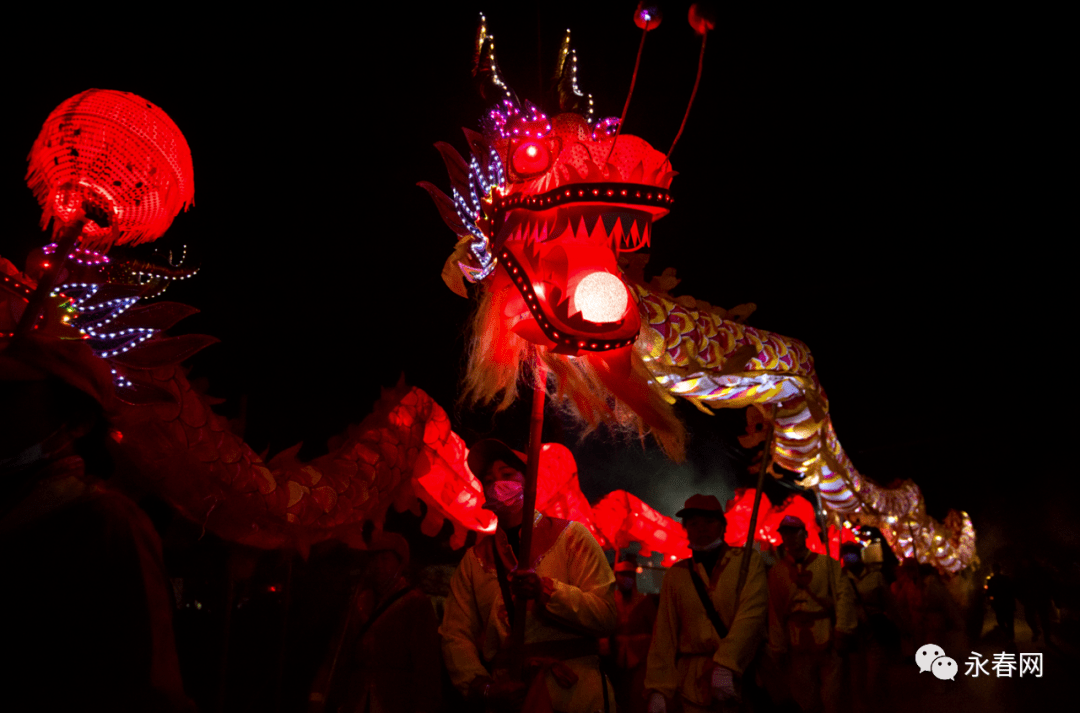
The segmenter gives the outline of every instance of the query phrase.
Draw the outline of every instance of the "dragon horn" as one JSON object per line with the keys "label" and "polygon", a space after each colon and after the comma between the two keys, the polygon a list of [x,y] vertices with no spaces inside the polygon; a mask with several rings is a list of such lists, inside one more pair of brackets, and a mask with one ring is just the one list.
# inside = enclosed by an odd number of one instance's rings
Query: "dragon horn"
{"label": "dragon horn", "polygon": [[571,42],[571,30],[567,29],[560,46],[554,72],[551,79],[551,86],[557,87],[562,80],[564,68],[572,51]]}
{"label": "dragon horn", "polygon": [[592,116],[592,106],[591,97],[586,97],[579,88],[577,82],[577,59],[576,52],[570,47],[570,30],[568,29],[561,44],[557,66],[557,72],[555,90],[558,105],[561,111],[578,113],[584,116],[591,124]]}
{"label": "dragon horn", "polygon": [[474,47],[473,59],[471,72],[474,77],[478,76],[478,72],[484,44],[488,37],[486,22],[485,16],[481,13],[479,19]]}
{"label": "dragon horn", "polygon": [[487,30],[486,19],[481,13],[479,26],[477,32],[472,73],[475,79],[478,92],[485,101],[493,103],[501,99],[507,99],[517,107],[519,103],[515,93],[504,81],[496,58],[494,38]]}

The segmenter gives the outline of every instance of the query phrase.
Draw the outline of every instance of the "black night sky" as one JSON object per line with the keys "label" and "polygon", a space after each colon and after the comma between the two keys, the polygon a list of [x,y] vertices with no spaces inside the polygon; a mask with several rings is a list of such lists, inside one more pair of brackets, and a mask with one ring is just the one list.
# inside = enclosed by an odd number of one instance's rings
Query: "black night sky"
{"label": "black night sky", "polygon": [[[1017,38],[975,18],[849,17],[836,26],[819,19],[810,27],[778,10],[755,18],[723,16],[709,43],[699,96],[674,156],[677,208],[656,227],[648,274],[673,266],[683,281],[676,290],[724,307],[755,302],[751,325],[799,338],[811,346],[839,436],[860,471],[881,482],[912,477],[922,488],[932,515],[965,508],[975,518],[982,553],[1054,532],[1055,546],[1076,548],[1061,464],[1048,462],[1070,442],[1040,404],[1062,390],[1055,373],[1067,323],[1051,327],[1036,244],[1048,235],[1031,198],[1038,137]],[[380,392],[402,374],[448,409],[466,441],[491,433],[523,447],[527,407],[497,416],[454,408],[464,351],[462,328],[473,305],[447,291],[438,274],[455,240],[416,181],[448,184],[434,141],[466,147],[459,126],[475,127],[484,106],[472,88],[469,69],[477,9],[486,11],[504,72],[521,97],[541,102],[562,32],[572,27],[583,91],[594,93],[600,116],[619,115],[640,37],[630,18],[634,3],[526,3],[500,7],[388,5],[351,10],[222,17],[187,15],[163,24],[88,20],[85,43],[66,47],[27,25],[6,45],[5,138],[0,145],[0,178],[6,219],[2,253],[18,265],[41,240],[38,206],[23,180],[26,155],[45,117],[61,100],[93,86],[136,92],[164,108],[188,137],[196,172],[196,205],[157,243],[139,250],[188,248],[203,270],[166,296],[203,310],[173,330],[213,334],[222,341],[194,358],[192,377],[205,377],[231,417],[248,396],[247,441],[272,453],[304,440],[307,458],[320,454],[327,437],[366,416]],[[653,451],[594,437],[582,444],[550,408],[545,437],[564,441],[578,453],[583,490],[592,498],[623,486],[670,513],[694,490],[724,494],[749,481],[735,437],[743,427],[738,412],[707,418],[680,404],[693,436],[690,463],[677,469]],[[649,38],[625,129],[664,150],[677,129],[692,87],[699,43],[685,19],[687,3],[669,3],[663,24]]]}

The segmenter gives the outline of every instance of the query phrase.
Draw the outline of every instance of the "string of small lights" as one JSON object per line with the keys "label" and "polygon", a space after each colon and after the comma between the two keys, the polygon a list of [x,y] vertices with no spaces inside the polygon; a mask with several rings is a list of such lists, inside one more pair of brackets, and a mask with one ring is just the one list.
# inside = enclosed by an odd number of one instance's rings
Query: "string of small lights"
{"label": "string of small lights", "polygon": [[109,299],[97,302],[92,299],[102,290],[99,283],[66,283],[54,289],[50,296],[65,298],[64,308],[69,314],[63,316],[61,320],[76,327],[88,342],[96,355],[105,359],[125,353],[154,336],[159,330],[143,327],[133,327],[108,332],[98,331],[114,321],[140,300],[139,295]]}
{"label": "string of small lights", "polygon": [[489,217],[485,214],[491,207],[494,193],[503,191],[505,187],[505,176],[501,160],[496,150],[492,146],[489,150],[489,159],[483,167],[475,155],[471,156],[468,177],[469,197],[462,196],[456,188],[452,188],[452,196],[458,217],[474,238],[468,248],[480,267],[474,267],[458,262],[466,278],[471,282],[476,282],[487,278],[495,268],[496,262],[491,253],[489,236],[477,223]]}

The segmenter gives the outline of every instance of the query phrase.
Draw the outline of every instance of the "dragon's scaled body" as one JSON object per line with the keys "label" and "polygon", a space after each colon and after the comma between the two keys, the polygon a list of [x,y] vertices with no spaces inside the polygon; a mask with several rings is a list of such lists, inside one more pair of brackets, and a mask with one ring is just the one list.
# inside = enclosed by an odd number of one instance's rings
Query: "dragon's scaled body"
{"label": "dragon's scaled body", "polygon": [[748,326],[707,311],[691,309],[640,284],[634,284],[644,327],[635,346],[655,380],[673,395],[713,407],[775,407],[772,459],[776,464],[801,476],[799,485],[816,490],[830,511],[878,527],[898,555],[930,562],[947,571],[957,571],[968,565],[974,553],[974,530],[968,514],[952,511],[942,525],[927,517],[920,489],[910,480],[895,488],[883,488],[858,472],[842,448],[829,417],[829,405],[813,367],[812,355],[801,341]]}
{"label": "dragon's scaled body", "polygon": [[[466,465],[467,447],[451,427],[447,413],[420,389],[402,384],[385,391],[369,416],[333,440],[328,453],[308,462],[298,460],[296,446],[265,461],[231,430],[228,420],[211,409],[216,400],[194,389],[180,363],[214,340],[200,335],[168,336],[164,329],[196,310],[176,303],[156,302],[127,309],[113,321],[125,327],[150,330],[152,335],[116,357],[94,354],[95,340],[79,332],[82,319],[69,297],[59,290],[45,312],[42,332],[51,338],[84,347],[79,354],[89,370],[113,373],[112,394],[102,394],[102,401],[112,405],[109,416],[125,472],[136,478],[135,487],[153,492],[206,529],[232,541],[263,548],[292,547],[303,551],[319,541],[334,538],[363,549],[363,524],[370,520],[379,527],[388,509],[426,511],[421,527],[427,535],[436,535],[448,520],[451,524],[450,545],[460,548],[469,532],[487,533],[495,527],[491,512],[482,509],[482,488]],[[681,526],[625,491],[614,491],[593,508],[582,494],[573,457],[563,445],[543,444],[536,505],[542,512],[584,522],[604,546],[625,545],[634,540],[662,554],[665,565],[685,556],[686,542]],[[744,341],[763,341],[774,346],[757,350],[785,356],[776,337],[708,313],[701,315],[639,285],[643,306],[651,302],[676,314],[666,322],[657,320],[657,311],[642,314],[647,325],[638,346],[650,341],[662,349],[646,362],[660,381],[690,369],[708,353],[722,365],[709,373],[723,372],[724,354],[736,352]],[[0,333],[10,329],[35,284],[34,280],[0,259]],[[127,274],[123,260],[113,259],[107,272],[100,265],[83,266],[68,276],[108,297],[110,287],[129,287],[127,279],[113,286],[109,276]],[[89,318],[96,318],[98,304],[91,298],[85,304]],[[142,262],[138,268],[151,273],[155,268]],[[693,383],[686,377],[670,383]]]}
{"label": "dragon's scaled body", "polygon": [[[153,492],[209,531],[234,542],[262,548],[290,547],[305,552],[314,544],[332,538],[364,550],[364,525],[369,522],[380,528],[390,507],[424,514],[420,531],[433,537],[450,521],[449,545],[463,547],[470,532],[489,533],[495,529],[494,515],[483,507],[482,487],[467,467],[465,442],[452,430],[448,414],[422,390],[403,384],[385,390],[369,416],[332,440],[327,454],[306,462],[297,459],[298,445],[264,461],[212,406],[219,401],[194,389],[181,363],[215,340],[202,335],[168,336],[167,328],[198,310],[171,301],[137,305],[140,290],[157,291],[157,282],[133,286],[127,276],[134,270],[155,275],[159,267],[115,259],[69,263],[32,339],[37,354],[56,354],[81,372],[98,375],[95,395],[106,407],[124,482],[139,492]],[[579,488],[575,460],[565,445],[542,445],[537,507],[551,516],[581,521],[605,544],[616,537],[617,525],[604,534],[595,524],[590,505]],[[37,282],[0,257],[0,351],[10,346],[13,328]],[[104,303],[112,302],[117,291],[126,297],[112,306],[111,329],[136,329],[144,338],[123,343],[127,350],[113,355],[113,341],[103,342],[85,332],[86,325],[100,321]],[[660,529],[678,528],[677,524],[663,517]],[[76,287],[83,300],[72,299]]]}

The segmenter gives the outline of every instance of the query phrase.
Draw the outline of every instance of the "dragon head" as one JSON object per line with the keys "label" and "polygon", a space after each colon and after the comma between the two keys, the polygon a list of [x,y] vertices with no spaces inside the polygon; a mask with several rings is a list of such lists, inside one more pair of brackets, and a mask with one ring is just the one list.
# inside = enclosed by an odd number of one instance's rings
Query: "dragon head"
{"label": "dragon head", "polygon": [[[450,261],[469,282],[480,282],[491,294],[514,290],[503,301],[504,317],[511,322],[512,331],[531,343],[567,356],[623,349],[634,343],[641,323],[630,292],[617,266],[617,254],[650,244],[652,222],[667,213],[672,202],[669,186],[675,174],[665,156],[638,137],[618,134],[618,118],[593,121],[591,96],[587,101],[577,85],[577,61],[567,35],[559,54],[556,88],[561,113],[550,117],[530,102],[521,102],[501,77],[495,57],[494,42],[481,17],[474,74],[480,79],[482,95],[498,99],[482,120],[482,132],[464,129],[472,153],[467,163],[449,144],[437,143],[451,176],[451,197],[425,182],[448,224],[463,238]],[[444,273],[455,292],[466,294],[460,280],[451,268]]]}
{"label": "dragon head", "polygon": [[[563,112],[549,120],[537,111],[538,121],[518,121],[522,114],[505,118],[496,134],[486,133],[482,140],[506,167],[504,184],[493,189],[488,200],[481,203],[488,229],[488,245],[494,266],[488,275],[491,292],[515,288],[504,304],[505,317],[513,322],[512,330],[529,342],[568,356],[627,348],[636,338],[641,325],[633,298],[618,269],[617,253],[648,245],[653,221],[667,212],[672,200],[668,189],[673,173],[663,155],[635,136],[619,136],[616,144],[612,120],[592,127],[580,113]],[[502,118],[513,108],[509,103],[493,114]]]}
{"label": "dragon head", "polygon": [[472,154],[467,161],[449,143],[436,143],[450,175],[450,196],[426,181],[419,184],[431,194],[444,220],[461,238],[443,270],[444,281],[458,294],[468,296],[463,280],[480,285],[481,305],[473,324],[474,348],[466,383],[480,401],[492,401],[501,390],[503,408],[513,401],[518,370],[532,353],[560,378],[584,378],[570,392],[600,392],[592,404],[576,404],[592,425],[626,406],[655,430],[659,422],[669,431],[674,417],[664,411],[662,395],[650,394],[647,377],[627,388],[641,322],[635,296],[618,266],[618,253],[649,246],[653,222],[667,213],[673,201],[669,188],[675,174],[666,156],[643,139],[618,132],[619,118],[593,120],[592,101],[577,88],[577,62],[567,34],[560,52],[555,84],[559,112],[551,117],[530,102],[522,102],[503,80],[495,58],[494,43],[481,17],[474,70],[483,96],[494,103],[481,121],[481,131],[463,129]]}

